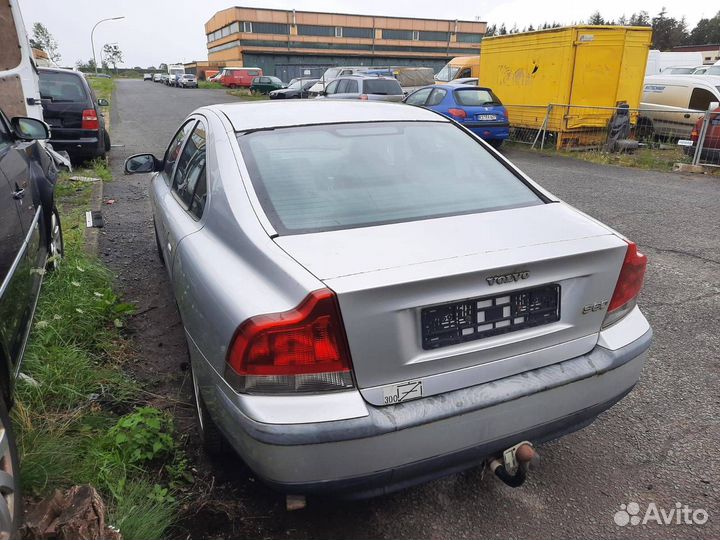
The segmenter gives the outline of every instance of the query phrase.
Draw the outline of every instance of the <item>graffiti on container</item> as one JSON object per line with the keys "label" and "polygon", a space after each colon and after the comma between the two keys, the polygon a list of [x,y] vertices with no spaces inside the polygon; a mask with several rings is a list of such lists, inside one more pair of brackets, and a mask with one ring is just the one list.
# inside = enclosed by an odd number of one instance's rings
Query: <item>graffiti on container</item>
{"label": "graffiti on container", "polygon": [[499,80],[501,85],[506,86],[529,86],[535,77],[540,67],[533,61],[531,65],[527,68],[516,68],[506,65],[499,66],[500,74]]}

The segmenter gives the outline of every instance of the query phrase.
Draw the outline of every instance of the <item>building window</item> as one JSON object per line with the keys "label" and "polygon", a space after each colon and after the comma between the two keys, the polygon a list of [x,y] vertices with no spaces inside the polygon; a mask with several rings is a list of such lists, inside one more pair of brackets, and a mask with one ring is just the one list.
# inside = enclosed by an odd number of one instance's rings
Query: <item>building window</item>
{"label": "building window", "polygon": [[411,40],[413,37],[414,31],[406,30],[396,30],[382,29],[382,35],[383,39],[407,40]]}
{"label": "building window", "polygon": [[482,39],[482,34],[466,33],[456,33],[456,41],[466,43],[480,43]]}
{"label": "building window", "polygon": [[231,34],[238,33],[239,31],[239,23],[237,22],[235,22],[230,25],[230,32]]}
{"label": "building window", "polygon": [[253,31],[253,27],[252,22],[248,22],[246,21],[242,23],[243,25],[243,32],[246,33],[252,33]]}
{"label": "building window", "polygon": [[374,29],[370,28],[342,27],[342,33],[343,37],[348,38],[374,38]]}
{"label": "building window", "polygon": [[232,48],[237,47],[241,44],[239,40],[235,40],[218,46],[208,48],[208,53],[215,53]]}
{"label": "building window", "polygon": [[229,26],[228,26],[221,28],[221,36],[224,37],[228,36],[230,34],[230,30]]}
{"label": "building window", "polygon": [[[418,37],[420,41],[448,41],[449,37],[449,32],[431,31],[420,31]],[[417,39],[414,36],[413,39]]]}
{"label": "building window", "polygon": [[342,38],[343,36],[343,31],[342,27],[335,27],[335,37],[338,38]]}
{"label": "building window", "polygon": [[420,35],[419,31],[415,30],[413,30],[412,33],[412,40],[417,41],[420,39],[419,35]]}
{"label": "building window", "polygon": [[331,37],[335,36],[336,31],[336,27],[329,26],[311,25],[297,25],[298,35],[313,36],[327,37]]}
{"label": "building window", "polygon": [[270,34],[289,35],[289,25],[286,24],[272,23],[254,22],[252,28],[253,33],[260,34]]}

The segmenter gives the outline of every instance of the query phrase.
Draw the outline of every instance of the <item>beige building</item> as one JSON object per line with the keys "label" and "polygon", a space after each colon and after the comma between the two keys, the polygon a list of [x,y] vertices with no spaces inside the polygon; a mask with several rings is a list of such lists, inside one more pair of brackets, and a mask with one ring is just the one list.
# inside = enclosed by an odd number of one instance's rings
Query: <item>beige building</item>
{"label": "beige building", "polygon": [[437,72],[451,57],[479,54],[480,42],[486,29],[486,22],[390,17],[234,7],[217,12],[205,25],[209,64],[219,66],[230,65],[262,68],[266,74],[275,75],[285,80],[301,75],[319,75],[328,67],[339,65],[410,65],[433,67]]}

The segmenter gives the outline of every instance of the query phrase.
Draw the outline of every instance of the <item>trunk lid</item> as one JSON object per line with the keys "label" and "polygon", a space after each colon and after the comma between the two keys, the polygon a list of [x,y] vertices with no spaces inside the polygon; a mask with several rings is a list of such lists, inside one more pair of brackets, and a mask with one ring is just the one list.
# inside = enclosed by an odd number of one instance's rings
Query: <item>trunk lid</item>
{"label": "trunk lid", "polygon": [[[337,294],[348,338],[357,383],[367,401],[382,406],[404,383],[422,381],[422,397],[478,384],[554,363],[588,352],[595,345],[605,312],[603,308],[583,314],[583,307],[611,300],[627,244],[600,224],[559,203],[453,217],[309,234],[278,237],[274,241]],[[548,290],[557,291],[556,316],[527,327],[521,325],[512,331],[505,328],[475,334],[466,340],[439,344],[428,339],[427,317],[453,313],[439,322],[452,326],[460,320],[456,305],[479,305],[491,299],[489,308],[503,316],[502,304],[519,299],[518,292]],[[477,318],[469,323],[475,331],[484,326]],[[472,317],[489,316],[491,312],[478,310]]]}

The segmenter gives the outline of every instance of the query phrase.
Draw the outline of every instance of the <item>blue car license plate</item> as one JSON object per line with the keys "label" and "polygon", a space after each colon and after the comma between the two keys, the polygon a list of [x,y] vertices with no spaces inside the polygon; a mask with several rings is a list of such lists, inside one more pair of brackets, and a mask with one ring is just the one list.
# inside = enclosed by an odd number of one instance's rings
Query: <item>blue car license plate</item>
{"label": "blue car license plate", "polygon": [[496,119],[496,115],[490,114],[478,114],[476,118],[477,118],[478,121],[495,121]]}

